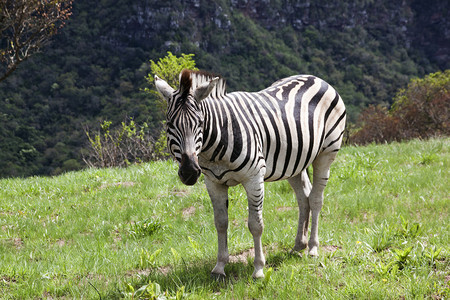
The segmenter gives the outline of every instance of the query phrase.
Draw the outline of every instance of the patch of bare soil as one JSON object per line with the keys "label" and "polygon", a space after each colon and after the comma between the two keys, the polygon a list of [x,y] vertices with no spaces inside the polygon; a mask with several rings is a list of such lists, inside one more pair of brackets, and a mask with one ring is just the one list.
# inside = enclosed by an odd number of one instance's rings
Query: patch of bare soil
{"label": "patch of bare soil", "polygon": [[232,255],[229,256],[229,262],[232,263],[240,263],[247,264],[248,262],[248,258],[250,257],[254,257],[255,253],[254,248],[252,248],[247,250],[246,250],[238,254]]}
{"label": "patch of bare soil", "polygon": [[162,266],[164,267],[159,267],[158,269],[162,274],[166,276],[167,275],[171,272],[172,268],[169,266]]}
{"label": "patch of bare soil", "polygon": [[22,247],[24,243],[22,239],[20,238],[15,238],[11,239],[11,240],[15,248],[18,249],[22,248]]}
{"label": "patch of bare soil", "polygon": [[15,277],[5,276],[1,276],[0,278],[0,282],[4,284],[9,285],[12,283],[18,282],[17,281]]}
{"label": "patch of bare soil", "polygon": [[174,190],[170,192],[173,195],[179,197],[184,197],[188,195],[189,193],[189,191],[184,189],[174,189]]}
{"label": "patch of bare soil", "polygon": [[65,240],[60,239],[58,240],[57,240],[55,244],[61,247],[62,247],[66,244]]}
{"label": "patch of bare soil", "polygon": [[339,249],[343,249],[341,247],[333,245],[327,245],[320,247],[324,250],[322,251],[329,252],[333,252]]}
{"label": "patch of bare soil", "polygon": [[190,207],[183,209],[182,212],[183,219],[186,220],[188,219],[195,214],[196,208],[194,206],[190,206]]}
{"label": "patch of bare soil", "polygon": [[[252,261],[255,255],[255,251],[253,247],[249,249],[245,250],[240,253],[232,255],[229,256],[229,262],[232,263],[242,263],[246,265],[247,265],[248,261],[248,258],[251,258]],[[266,253],[270,253],[281,250],[280,249],[277,243],[270,245],[268,245],[263,247],[263,252]]]}

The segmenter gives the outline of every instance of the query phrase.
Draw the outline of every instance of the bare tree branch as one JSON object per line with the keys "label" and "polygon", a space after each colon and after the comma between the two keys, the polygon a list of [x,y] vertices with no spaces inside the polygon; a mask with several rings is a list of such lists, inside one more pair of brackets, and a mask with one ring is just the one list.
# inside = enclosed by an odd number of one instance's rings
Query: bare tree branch
{"label": "bare tree branch", "polygon": [[73,0],[0,0],[0,82],[8,77],[12,72],[16,70],[19,64],[38,51],[44,45],[49,41],[52,36],[56,34],[58,30],[64,26],[66,21],[71,15],[72,4]]}

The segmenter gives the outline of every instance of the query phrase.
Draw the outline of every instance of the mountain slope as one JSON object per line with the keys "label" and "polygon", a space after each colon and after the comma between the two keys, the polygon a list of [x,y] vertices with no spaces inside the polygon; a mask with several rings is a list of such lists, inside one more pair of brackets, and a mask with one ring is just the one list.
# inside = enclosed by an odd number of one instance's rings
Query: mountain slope
{"label": "mountain slope", "polygon": [[221,74],[227,79],[229,90],[258,90],[285,76],[301,73],[314,74],[328,81],[337,88],[347,105],[350,119],[354,121],[360,109],[370,103],[389,103],[398,88],[404,87],[410,78],[449,68],[449,38],[448,1],[435,1],[434,5],[426,5],[419,1],[404,1],[399,5],[391,1],[338,1],[331,4],[327,1],[184,0],[180,1],[101,0],[93,6],[91,1],[79,0],[74,3],[73,16],[51,45],[22,65],[15,74],[0,84],[0,176],[27,176],[35,174],[54,174],[81,167],[80,150],[87,141],[84,134],[84,126],[96,127],[99,120],[109,119],[116,124],[131,116],[138,122],[147,121],[153,133],[159,130],[162,117],[152,97],[140,91],[146,85],[144,77],[149,72],[148,59],[156,60],[171,50],[174,54],[194,53],[198,67]]}

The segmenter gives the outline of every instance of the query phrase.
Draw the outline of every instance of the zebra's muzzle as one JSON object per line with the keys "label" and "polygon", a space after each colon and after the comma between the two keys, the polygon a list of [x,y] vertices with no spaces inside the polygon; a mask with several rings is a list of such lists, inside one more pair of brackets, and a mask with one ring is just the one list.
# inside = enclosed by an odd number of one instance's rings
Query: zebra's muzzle
{"label": "zebra's muzzle", "polygon": [[180,167],[178,173],[179,177],[182,182],[183,183],[187,185],[194,185],[201,174],[201,169],[198,163],[198,160],[195,154],[194,154],[190,156],[186,154],[182,154]]}

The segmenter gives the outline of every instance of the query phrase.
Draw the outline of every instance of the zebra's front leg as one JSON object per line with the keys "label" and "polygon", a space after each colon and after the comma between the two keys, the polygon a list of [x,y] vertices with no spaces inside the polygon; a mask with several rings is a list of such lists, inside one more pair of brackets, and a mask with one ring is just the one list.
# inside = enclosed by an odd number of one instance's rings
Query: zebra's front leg
{"label": "zebra's front leg", "polygon": [[265,263],[265,259],[263,251],[261,238],[264,226],[263,221],[262,214],[264,195],[264,184],[263,177],[259,177],[249,181],[243,184],[247,194],[248,200],[248,207],[249,211],[248,226],[251,233],[253,237],[255,253],[253,278],[263,278],[264,274],[263,270]]}
{"label": "zebra's front leg", "polygon": [[214,221],[217,232],[218,238],[218,248],[217,263],[212,271],[212,275],[222,276],[226,276],[224,268],[229,259],[229,256],[227,242],[228,216],[228,186],[223,185],[215,183],[211,181],[205,176],[205,183],[210,197],[212,202],[214,213]]}

